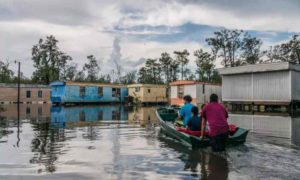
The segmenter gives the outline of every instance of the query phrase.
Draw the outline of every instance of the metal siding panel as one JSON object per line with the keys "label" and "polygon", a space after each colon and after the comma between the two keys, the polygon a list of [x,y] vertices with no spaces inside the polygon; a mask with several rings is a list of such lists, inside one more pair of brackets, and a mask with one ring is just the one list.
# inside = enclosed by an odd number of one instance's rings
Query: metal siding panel
{"label": "metal siding panel", "polygon": [[177,88],[179,87],[175,86],[171,86],[171,92],[170,90],[171,94],[171,98],[177,98]]}
{"label": "metal siding panel", "polygon": [[252,98],[252,88],[251,86],[252,82],[252,78],[251,74],[245,74],[241,75],[237,75],[227,76],[223,76],[222,89],[222,97],[223,101],[250,101]]}
{"label": "metal siding panel", "polygon": [[189,95],[193,98],[196,98],[196,85],[184,85],[184,95]]}
{"label": "metal siding panel", "polygon": [[253,101],[290,101],[291,99],[291,95],[290,78],[289,71],[282,71],[278,72],[267,72],[263,73],[253,74],[253,94],[254,96]]}
{"label": "metal siding panel", "polygon": [[292,71],[291,77],[292,79],[292,99],[295,100],[300,101],[300,72],[298,72]]}

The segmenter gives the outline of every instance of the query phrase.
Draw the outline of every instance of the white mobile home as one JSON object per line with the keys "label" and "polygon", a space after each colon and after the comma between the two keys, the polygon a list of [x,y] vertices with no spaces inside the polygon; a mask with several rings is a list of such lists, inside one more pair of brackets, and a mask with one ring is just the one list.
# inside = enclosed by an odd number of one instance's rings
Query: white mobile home
{"label": "white mobile home", "polygon": [[261,64],[241,66],[237,67],[225,68],[219,69],[220,74],[222,75],[222,98],[223,102],[233,103],[244,103],[266,105],[288,105],[294,102],[300,102],[300,65],[295,64],[287,62],[277,63]]}
{"label": "white mobile home", "polygon": [[210,101],[209,100],[210,95],[214,93],[218,95],[220,100],[222,95],[221,92],[221,84],[215,84],[203,82],[190,81],[186,80],[181,80],[170,83],[170,97],[171,105],[183,105],[184,101],[183,100],[183,96],[186,95],[190,95],[192,98],[192,103],[196,105],[201,105],[206,103]]}

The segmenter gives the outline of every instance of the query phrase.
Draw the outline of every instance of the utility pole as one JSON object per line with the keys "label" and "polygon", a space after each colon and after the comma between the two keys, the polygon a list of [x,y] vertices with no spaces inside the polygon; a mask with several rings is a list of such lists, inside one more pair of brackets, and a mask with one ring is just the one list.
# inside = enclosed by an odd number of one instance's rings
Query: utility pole
{"label": "utility pole", "polygon": [[20,60],[18,63],[18,108],[19,110],[20,98]]}
{"label": "utility pole", "polygon": [[[18,141],[17,139],[17,147],[19,147],[20,137],[19,138],[20,132],[20,61],[18,61],[18,82],[17,80],[18,84],[17,86],[18,88],[18,95],[17,99],[18,97],[17,104],[17,116],[18,124],[17,137]],[[17,61],[14,62],[17,63]]]}

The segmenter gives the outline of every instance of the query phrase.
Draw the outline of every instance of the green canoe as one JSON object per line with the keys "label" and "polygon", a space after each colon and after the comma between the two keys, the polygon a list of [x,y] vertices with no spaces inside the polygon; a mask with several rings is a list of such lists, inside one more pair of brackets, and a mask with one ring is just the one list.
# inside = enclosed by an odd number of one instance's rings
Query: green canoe
{"label": "green canoe", "polygon": [[[178,108],[162,107],[163,108],[158,108],[156,111],[157,116],[160,122],[160,126],[163,132],[167,135],[178,140],[179,141],[190,146],[203,147],[209,146],[209,142],[210,140],[211,139],[207,138],[202,139],[196,136],[185,134],[187,133],[178,132],[175,127],[174,124],[175,121],[178,116]],[[247,133],[248,135],[248,130],[242,128],[238,128],[236,132],[231,136],[229,137],[227,141],[227,145],[235,145],[244,143],[246,141]]]}

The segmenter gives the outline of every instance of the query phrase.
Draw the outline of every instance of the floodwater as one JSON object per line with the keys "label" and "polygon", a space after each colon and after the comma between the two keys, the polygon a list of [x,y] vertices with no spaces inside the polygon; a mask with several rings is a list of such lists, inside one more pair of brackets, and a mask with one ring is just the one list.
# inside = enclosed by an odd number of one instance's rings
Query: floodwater
{"label": "floodwater", "polygon": [[200,150],[193,150],[172,139],[161,134],[155,114],[155,107],[147,107],[139,109],[132,109],[121,106],[98,106],[64,107],[52,107],[46,104],[25,104],[20,107],[19,122],[16,105],[3,105],[0,115],[0,179],[20,179],[24,180],[45,179],[61,179],[65,180],[82,179],[208,179],[220,180],[225,179],[299,179],[300,175],[300,118],[285,116],[241,115],[231,114],[230,122],[251,130],[246,143],[237,147],[229,147],[226,153],[215,154],[208,148]]}

